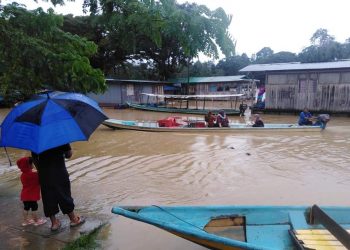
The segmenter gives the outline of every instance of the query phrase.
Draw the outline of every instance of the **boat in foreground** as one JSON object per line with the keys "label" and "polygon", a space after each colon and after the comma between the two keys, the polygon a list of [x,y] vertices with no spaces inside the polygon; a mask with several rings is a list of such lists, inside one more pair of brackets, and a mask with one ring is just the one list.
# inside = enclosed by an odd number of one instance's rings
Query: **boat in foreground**
{"label": "boat in foreground", "polygon": [[150,224],[165,230],[178,236],[211,249],[229,250],[244,249],[312,249],[350,249],[350,207],[319,207],[315,205],[311,207],[303,206],[177,206],[171,207],[154,205],[142,207],[113,207],[112,212],[132,219]]}
{"label": "boat in foreground", "polygon": [[115,129],[124,129],[141,131],[158,132],[216,132],[214,133],[221,132],[252,132],[275,131],[286,131],[315,132],[319,132],[324,128],[321,126],[300,126],[296,124],[267,124],[263,127],[253,127],[250,125],[239,123],[230,123],[228,127],[207,127],[206,123],[202,120],[194,120],[186,119],[179,117],[169,117],[163,120],[155,121],[147,121],[125,120],[109,119],[104,121],[103,124],[108,127]]}

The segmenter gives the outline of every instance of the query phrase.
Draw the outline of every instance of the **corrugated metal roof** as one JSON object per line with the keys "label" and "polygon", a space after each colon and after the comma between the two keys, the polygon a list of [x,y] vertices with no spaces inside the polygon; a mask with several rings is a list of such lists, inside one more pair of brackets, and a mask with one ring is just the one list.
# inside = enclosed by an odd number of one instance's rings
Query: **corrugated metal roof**
{"label": "corrugated metal roof", "polygon": [[123,82],[128,83],[135,83],[140,84],[144,83],[155,84],[171,84],[171,82],[165,81],[160,81],[144,80],[131,80],[117,79],[111,78],[107,78],[104,80],[111,82],[119,83]]}
{"label": "corrugated metal roof", "polygon": [[333,69],[350,68],[350,60],[346,60],[342,61],[331,62],[313,63],[302,63],[298,62],[290,63],[286,63],[264,64],[257,64],[249,65],[238,71],[243,72],[255,72],[270,71],[274,71],[307,70],[312,70]]}
{"label": "corrugated metal roof", "polygon": [[197,77],[183,78],[174,79],[173,81],[176,82],[180,82],[185,84],[188,83],[192,84],[199,83],[204,83],[225,82],[229,82],[242,81],[247,80],[246,76],[244,75],[237,75],[233,76],[223,76],[205,77]]}

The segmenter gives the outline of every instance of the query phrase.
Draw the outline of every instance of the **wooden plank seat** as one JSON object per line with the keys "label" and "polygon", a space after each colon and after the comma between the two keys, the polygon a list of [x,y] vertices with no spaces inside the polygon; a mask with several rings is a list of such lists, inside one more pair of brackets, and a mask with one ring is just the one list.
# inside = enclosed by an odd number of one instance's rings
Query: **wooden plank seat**
{"label": "wooden plank seat", "polygon": [[[334,249],[335,250],[347,249],[342,243],[337,240],[335,236],[331,234],[328,230],[324,229],[316,229],[318,230],[312,229],[305,229],[303,230],[292,230],[291,233],[294,237],[294,238],[301,249],[330,250]],[[350,232],[350,230],[347,231]]]}
{"label": "wooden plank seat", "polygon": [[310,215],[310,225],[314,225],[318,224],[323,226],[325,228],[319,229],[313,229],[307,228],[305,222],[304,223],[305,216],[298,214],[290,214],[290,219],[292,226],[295,229],[289,231],[294,241],[298,247],[298,249],[302,249],[327,250],[335,250],[350,249],[350,230],[344,228],[334,220],[320,208],[316,204],[311,208]]}

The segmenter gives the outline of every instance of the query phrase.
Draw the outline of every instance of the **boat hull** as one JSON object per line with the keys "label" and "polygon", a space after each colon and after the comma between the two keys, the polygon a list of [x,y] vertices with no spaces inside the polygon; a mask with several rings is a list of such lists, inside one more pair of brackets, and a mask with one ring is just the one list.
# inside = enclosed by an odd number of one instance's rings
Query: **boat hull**
{"label": "boat hull", "polygon": [[[196,114],[203,115],[207,114],[209,110],[208,109],[191,109],[177,108],[157,107],[150,106],[138,104],[130,103],[128,103],[129,107],[136,109],[140,109],[141,110],[158,112],[175,113],[192,114]],[[219,110],[224,110],[227,115],[240,115],[240,111],[239,110],[231,109],[221,109]],[[218,113],[220,111],[213,109],[215,110],[210,110],[214,113]]]}
{"label": "boat hull", "polygon": [[159,127],[157,121],[149,122],[130,121],[111,119],[103,121],[103,125],[115,129],[121,129],[141,131],[154,132],[187,132],[191,133],[195,132],[206,133],[216,133],[221,132],[231,133],[254,132],[274,131],[275,132],[291,132],[295,131],[302,132],[320,132],[322,127],[316,126],[300,126],[293,124],[265,124],[265,127],[254,127],[248,126],[244,124],[230,124],[230,127],[215,127],[211,128],[205,127]]}
{"label": "boat hull", "polygon": [[[310,218],[316,218],[313,214],[317,206],[310,207],[306,206],[186,206],[169,207],[165,206],[129,207],[117,206],[112,208],[112,212],[126,217],[132,219],[147,223],[165,230],[178,236],[211,249],[227,250],[246,249],[254,250],[275,249],[303,249],[302,247],[310,247],[316,249],[320,246],[343,246],[340,241],[345,242],[344,246],[348,244],[349,239],[348,235],[341,239],[340,234],[330,235],[331,229],[318,223],[311,222]],[[332,217],[337,225],[349,231],[350,225],[350,207],[322,207],[322,210]],[[236,234],[230,234],[228,229],[244,225],[242,230],[243,238],[236,238]],[[306,237],[311,238],[312,243],[304,243],[310,241],[305,238],[307,232],[310,234]],[[236,222],[234,218],[242,218]],[[321,216],[316,219],[321,221]],[[220,226],[223,230],[219,233]],[[301,244],[311,244],[309,246]],[[344,247],[336,249],[346,249]]]}

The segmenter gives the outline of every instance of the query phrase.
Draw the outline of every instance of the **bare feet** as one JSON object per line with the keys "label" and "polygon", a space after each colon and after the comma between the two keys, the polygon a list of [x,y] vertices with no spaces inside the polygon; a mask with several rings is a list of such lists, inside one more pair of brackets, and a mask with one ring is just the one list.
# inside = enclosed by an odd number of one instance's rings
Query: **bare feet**
{"label": "bare feet", "polygon": [[51,227],[51,231],[57,231],[61,226],[61,224],[59,220],[54,216],[50,216],[51,224],[52,224]]}
{"label": "bare feet", "polygon": [[47,220],[43,218],[40,218],[34,221],[34,226],[37,226],[45,224],[47,221]]}
{"label": "bare feet", "polygon": [[73,221],[71,221],[70,225],[71,227],[75,227],[80,225],[84,223],[85,222],[85,218],[81,216],[77,216]]}

